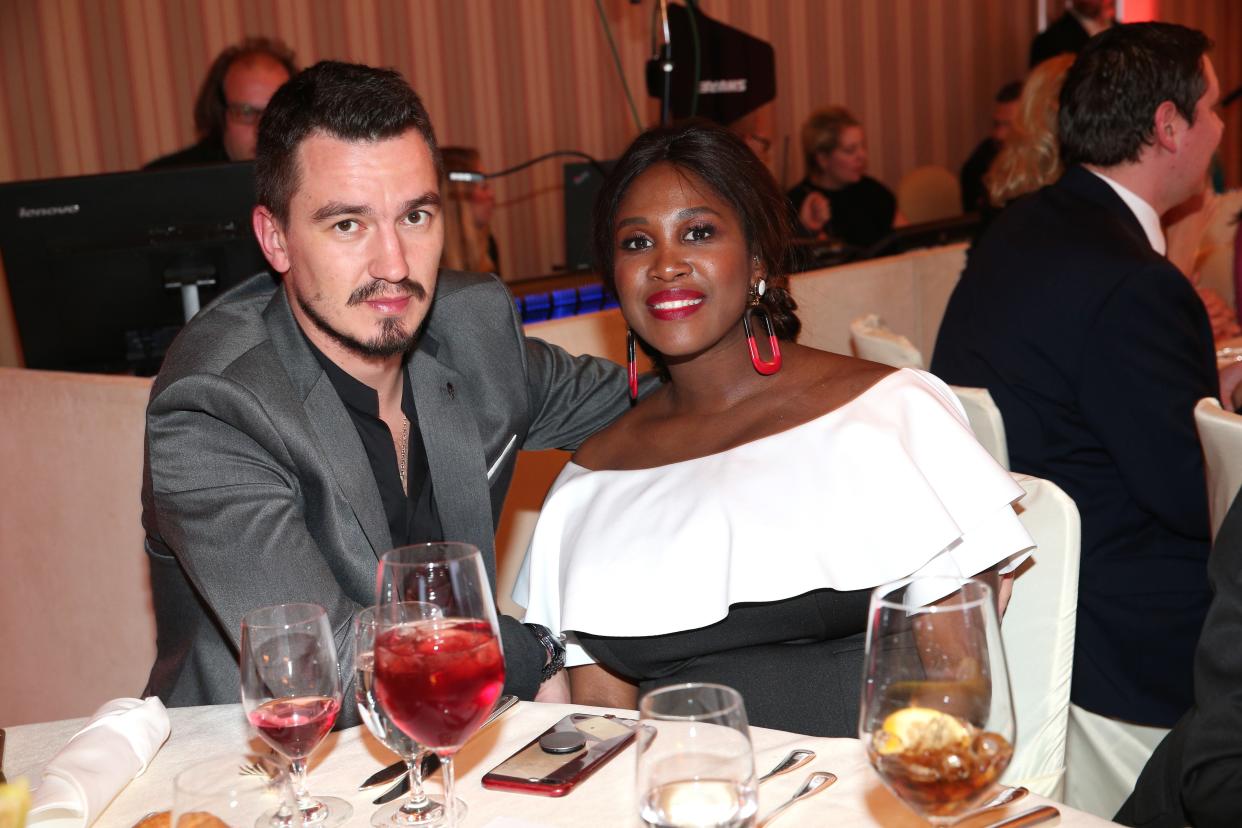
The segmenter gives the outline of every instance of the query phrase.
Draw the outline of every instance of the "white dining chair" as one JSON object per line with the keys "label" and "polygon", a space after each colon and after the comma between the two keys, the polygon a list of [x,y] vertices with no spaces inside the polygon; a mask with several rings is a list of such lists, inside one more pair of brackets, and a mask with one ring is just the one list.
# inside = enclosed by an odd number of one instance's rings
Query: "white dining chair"
{"label": "white dining chair", "polygon": [[950,386],[962,404],[976,438],[1003,468],[1010,469],[1005,430],[1002,415],[987,389],[961,386]]}
{"label": "white dining chair", "polygon": [[109,698],[141,695],[156,653],[156,634],[141,513],[145,411],[152,381],[143,378],[0,368],[0,547],[4,575],[0,579],[0,630],[5,631],[0,666],[0,726],[85,716]]}
{"label": "white dining chair", "polygon": [[1242,415],[1224,411],[1215,398],[1208,397],[1200,400],[1195,409],[1195,420],[1205,459],[1211,531],[1213,541],[1230,506],[1242,485]]}
{"label": "white dining chair", "polygon": [[850,332],[855,354],[861,358],[896,367],[924,368],[924,362],[921,352],[908,338],[891,330],[877,314],[868,314],[853,320],[850,324]]}
{"label": "white dining chair", "polygon": [[1064,491],[1049,481],[1024,475],[1013,475],[1027,493],[1018,504],[1019,517],[1038,546],[1030,558],[1019,570],[1001,630],[1009,668],[1015,708],[1017,737],[1014,756],[1002,779],[1008,785],[1023,785],[1035,793],[1055,799],[1062,797],[1066,768],[1066,745],[1077,604],[1080,546],[1080,519],[1075,503]]}

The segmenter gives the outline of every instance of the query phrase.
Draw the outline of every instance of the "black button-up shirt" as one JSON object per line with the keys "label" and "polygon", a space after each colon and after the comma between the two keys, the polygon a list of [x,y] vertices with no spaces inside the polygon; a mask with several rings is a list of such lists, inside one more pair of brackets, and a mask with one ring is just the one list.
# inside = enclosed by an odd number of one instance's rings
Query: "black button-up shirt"
{"label": "black button-up shirt", "polygon": [[325,355],[307,339],[308,344],[344,404],[364,447],[381,497],[394,546],[443,540],[443,532],[435,504],[427,459],[419,426],[411,384],[406,366],[402,366],[403,386],[401,408],[410,425],[407,447],[407,463],[408,493],[402,489],[394,437],[380,416],[377,391],[348,374]]}

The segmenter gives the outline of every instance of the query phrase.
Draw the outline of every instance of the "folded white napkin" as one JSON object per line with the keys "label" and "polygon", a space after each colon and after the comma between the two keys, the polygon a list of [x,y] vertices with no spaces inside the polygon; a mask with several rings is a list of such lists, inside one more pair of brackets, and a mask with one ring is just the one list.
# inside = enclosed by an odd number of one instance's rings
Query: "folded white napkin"
{"label": "folded white napkin", "polygon": [[144,700],[125,698],[110,701],[97,710],[85,726],[48,763],[44,770],[42,781],[33,796],[33,804],[26,825],[44,828],[83,828],[90,825],[126,785],[143,772],[169,735],[170,723],[166,709],[157,697]]}

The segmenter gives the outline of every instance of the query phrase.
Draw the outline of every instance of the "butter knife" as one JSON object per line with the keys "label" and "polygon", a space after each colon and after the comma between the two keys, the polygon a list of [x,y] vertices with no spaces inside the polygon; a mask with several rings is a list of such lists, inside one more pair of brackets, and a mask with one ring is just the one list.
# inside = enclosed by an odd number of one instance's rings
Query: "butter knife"
{"label": "butter knife", "polygon": [[[389,782],[403,776],[407,772],[407,767],[404,761],[398,761],[380,770],[368,778],[359,786],[358,790],[363,791]],[[486,727],[515,704],[519,701],[515,695],[504,695],[499,698],[491,713],[479,729]],[[423,765],[423,776],[428,775],[439,767],[439,760],[429,754]]]}
{"label": "butter knife", "polygon": [[988,825],[985,828],[1025,828],[1051,821],[1055,819],[1059,820],[1060,812],[1054,806],[1040,806]]}

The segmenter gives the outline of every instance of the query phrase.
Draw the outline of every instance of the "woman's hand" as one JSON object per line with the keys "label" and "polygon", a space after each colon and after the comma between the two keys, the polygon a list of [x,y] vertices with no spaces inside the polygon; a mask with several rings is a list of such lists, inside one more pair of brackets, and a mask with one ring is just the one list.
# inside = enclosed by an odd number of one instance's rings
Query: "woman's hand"
{"label": "woman's hand", "polygon": [[813,191],[803,200],[799,210],[799,220],[807,230],[819,234],[831,218],[831,209],[827,198],[821,193]]}

